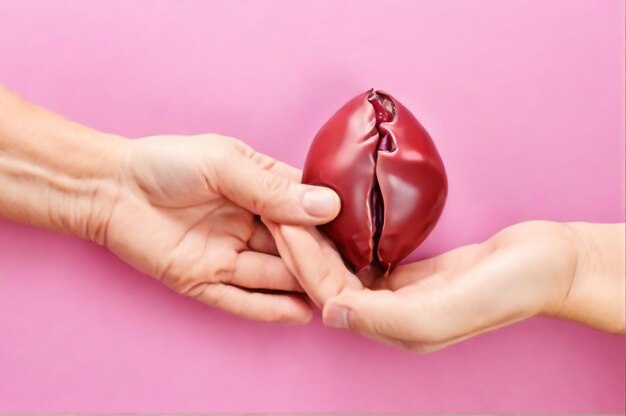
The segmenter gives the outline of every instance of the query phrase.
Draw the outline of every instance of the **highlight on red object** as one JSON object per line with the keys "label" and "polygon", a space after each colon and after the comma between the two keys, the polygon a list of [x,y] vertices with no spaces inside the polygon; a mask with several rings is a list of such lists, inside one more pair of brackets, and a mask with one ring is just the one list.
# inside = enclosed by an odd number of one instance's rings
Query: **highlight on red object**
{"label": "highlight on red object", "polygon": [[388,274],[429,235],[439,219],[446,201],[448,185],[444,165],[431,137],[409,110],[389,94],[379,90],[372,89],[351,100],[336,112],[320,130],[314,139],[307,156],[303,173],[303,183],[325,186],[334,189],[340,196],[342,207],[337,219],[318,228],[337,246],[348,267],[365,281]]}

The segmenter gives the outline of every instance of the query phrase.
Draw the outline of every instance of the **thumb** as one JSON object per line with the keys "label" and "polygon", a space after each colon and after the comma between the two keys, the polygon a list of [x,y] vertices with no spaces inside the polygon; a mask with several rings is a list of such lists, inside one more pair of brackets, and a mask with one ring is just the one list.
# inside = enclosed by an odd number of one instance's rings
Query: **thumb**
{"label": "thumb", "polygon": [[394,341],[403,340],[410,340],[412,336],[410,312],[404,300],[394,293],[386,290],[379,290],[375,291],[367,289],[358,290],[347,288],[338,296],[329,300],[324,306],[323,313],[324,324],[331,327],[349,329],[375,339],[389,339]]}
{"label": "thumb", "polygon": [[269,168],[265,168],[246,157],[240,157],[221,166],[217,173],[218,179],[217,187],[224,196],[239,205],[256,214],[278,223],[300,225],[314,225],[326,223],[336,217],[340,209],[340,199],[334,191],[328,188],[302,184]]}

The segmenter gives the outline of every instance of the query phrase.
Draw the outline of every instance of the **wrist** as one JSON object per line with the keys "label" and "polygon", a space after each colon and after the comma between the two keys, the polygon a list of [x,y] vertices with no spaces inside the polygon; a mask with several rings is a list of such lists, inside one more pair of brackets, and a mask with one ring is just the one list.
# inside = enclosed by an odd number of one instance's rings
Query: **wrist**
{"label": "wrist", "polygon": [[119,179],[127,142],[122,137],[96,132],[68,122],[59,130],[52,128],[40,135],[8,136],[5,132],[4,146],[0,146],[0,216],[21,223],[73,234],[102,244],[106,234],[107,219],[115,202],[119,188]]}
{"label": "wrist", "polygon": [[67,232],[101,243],[106,233],[107,217],[110,213],[117,197],[122,169],[129,145],[128,141],[118,136],[98,132],[66,119],[28,102],[0,85],[0,217],[25,224]]}
{"label": "wrist", "polygon": [[624,303],[625,283],[624,258],[624,224],[592,224],[579,222],[566,224],[572,234],[577,256],[576,265],[568,290],[554,316],[559,318],[573,320],[607,332],[624,333],[625,321]]}
{"label": "wrist", "polygon": [[534,283],[534,293],[530,296],[537,302],[532,309],[532,315],[542,315],[560,318],[564,310],[569,303],[569,298],[578,267],[580,253],[577,242],[578,238],[575,231],[566,224],[552,221],[531,221],[523,224],[529,224],[527,235],[520,234],[519,238],[523,241],[530,253],[535,253],[523,262],[528,274],[528,279],[539,278]]}
{"label": "wrist", "polygon": [[61,172],[69,184],[65,192],[56,199],[58,206],[51,205],[49,211],[51,220],[58,219],[57,223],[51,227],[94,242],[100,245],[106,245],[106,235],[109,221],[122,189],[123,172],[130,146],[130,140],[114,135],[95,132],[84,139],[80,145],[80,151],[71,160],[66,169]]}

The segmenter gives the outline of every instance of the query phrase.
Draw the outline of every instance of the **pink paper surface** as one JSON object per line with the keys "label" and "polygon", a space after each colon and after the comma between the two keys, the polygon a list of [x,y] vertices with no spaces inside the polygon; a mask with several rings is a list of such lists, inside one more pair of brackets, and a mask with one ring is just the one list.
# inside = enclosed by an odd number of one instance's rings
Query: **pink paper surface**
{"label": "pink paper surface", "polygon": [[[92,127],[133,137],[162,133],[217,132],[242,138],[256,149],[301,167],[310,141],[323,122],[345,101],[371,87],[386,89],[412,110],[434,137],[449,173],[450,197],[440,224],[412,259],[436,254],[460,245],[480,241],[509,224],[530,219],[602,222],[624,222],[624,1],[616,1],[198,1],[0,1],[0,81],[35,102]],[[383,346],[348,333],[324,328],[318,317],[306,327],[289,327],[246,322],[182,297],[133,270],[102,248],[73,238],[0,221],[0,412],[331,412],[624,412],[624,340],[570,323],[536,318],[425,356]]]}

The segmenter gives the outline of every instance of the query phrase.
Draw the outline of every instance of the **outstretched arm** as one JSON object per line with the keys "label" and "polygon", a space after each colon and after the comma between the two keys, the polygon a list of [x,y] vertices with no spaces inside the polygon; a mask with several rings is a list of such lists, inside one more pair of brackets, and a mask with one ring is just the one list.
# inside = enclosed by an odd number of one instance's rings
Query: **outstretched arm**
{"label": "outstretched arm", "polygon": [[305,290],[324,310],[324,322],[329,326],[350,329],[382,342],[391,343],[420,351],[434,350],[490,330],[537,315],[545,315],[577,321],[604,331],[623,334],[625,326],[625,224],[564,224],[542,221],[535,221],[518,224],[505,229],[483,243],[459,248],[427,260],[402,266],[371,289],[363,288],[345,268],[339,256],[332,247],[315,229],[274,224],[266,221],[276,240],[280,253]]}
{"label": "outstretched arm", "polygon": [[181,136],[159,136],[130,140],[115,135],[98,132],[70,121],[27,102],[0,86],[0,218],[74,234],[105,246],[134,267],[158,279],[172,289],[206,303],[251,319],[288,322],[305,322],[311,318],[310,307],[301,294],[302,289],[278,255],[273,238],[256,215],[262,215],[284,224],[314,225],[330,221],[339,212],[339,197],[329,189],[300,184],[300,171],[257,152],[237,139],[215,135]]}
{"label": "outstretched arm", "polygon": [[121,170],[120,165],[125,151],[124,138],[98,132],[64,119],[57,115],[30,103],[0,86],[0,217],[27,224],[71,233],[97,241],[101,226],[105,221],[106,212],[110,212]]}

